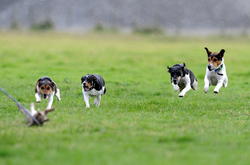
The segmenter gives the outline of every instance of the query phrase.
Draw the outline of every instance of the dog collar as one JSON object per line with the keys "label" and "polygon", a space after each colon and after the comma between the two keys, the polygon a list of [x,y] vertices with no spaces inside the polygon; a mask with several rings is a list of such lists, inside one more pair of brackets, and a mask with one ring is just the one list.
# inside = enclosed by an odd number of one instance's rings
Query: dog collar
{"label": "dog collar", "polygon": [[221,71],[222,67],[223,69],[223,65],[224,64],[220,65],[220,67],[214,70],[215,72],[216,73],[221,76],[223,76],[223,74],[218,72]]}
{"label": "dog collar", "polygon": [[223,68],[223,63],[221,66],[220,64],[220,67],[219,67],[213,71],[218,72]]}

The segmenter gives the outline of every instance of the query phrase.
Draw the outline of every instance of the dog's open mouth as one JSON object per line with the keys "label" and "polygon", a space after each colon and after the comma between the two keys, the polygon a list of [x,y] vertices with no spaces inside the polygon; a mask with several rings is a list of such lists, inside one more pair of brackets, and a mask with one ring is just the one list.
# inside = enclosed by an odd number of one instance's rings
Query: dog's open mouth
{"label": "dog's open mouth", "polygon": [[84,91],[89,91],[90,89],[86,86],[84,86]]}

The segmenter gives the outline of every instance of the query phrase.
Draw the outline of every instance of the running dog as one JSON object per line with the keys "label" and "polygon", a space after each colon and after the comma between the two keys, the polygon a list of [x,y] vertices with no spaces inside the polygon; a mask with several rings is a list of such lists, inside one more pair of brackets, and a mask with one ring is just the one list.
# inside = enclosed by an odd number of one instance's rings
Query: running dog
{"label": "running dog", "polygon": [[54,94],[60,102],[61,98],[60,95],[60,91],[56,84],[51,78],[47,77],[41,77],[37,82],[35,88],[35,94],[36,102],[41,102],[41,99],[48,99],[48,104],[46,109],[51,109],[53,102]]}
{"label": "running dog", "polygon": [[89,100],[90,96],[95,97],[94,103],[97,107],[100,106],[101,98],[101,96],[105,94],[106,92],[105,82],[103,78],[99,75],[95,74],[87,74],[81,78],[82,90],[83,97],[86,105],[86,108],[90,108],[90,105]]}
{"label": "running dog", "polygon": [[176,64],[171,67],[167,67],[167,69],[171,76],[171,83],[173,87],[174,90],[179,91],[180,91],[179,96],[180,97],[184,97],[185,95],[190,89],[197,90],[198,86],[198,82],[195,76],[192,71],[186,68],[185,63],[181,64]]}
{"label": "running dog", "polygon": [[228,83],[228,79],[226,71],[226,66],[224,63],[224,56],[225,50],[223,49],[220,50],[220,52],[213,52],[209,51],[209,49],[205,47],[206,53],[207,51],[208,60],[208,64],[206,68],[206,74],[204,80],[205,84],[204,88],[204,92],[207,93],[209,89],[210,84],[211,85],[215,86],[214,91],[215,94],[218,94],[220,90],[221,87],[227,87]]}

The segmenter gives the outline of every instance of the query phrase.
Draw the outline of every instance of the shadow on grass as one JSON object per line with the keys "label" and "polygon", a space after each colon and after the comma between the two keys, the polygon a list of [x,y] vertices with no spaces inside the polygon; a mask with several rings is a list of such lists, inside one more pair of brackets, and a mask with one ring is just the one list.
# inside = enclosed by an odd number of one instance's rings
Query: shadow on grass
{"label": "shadow on grass", "polygon": [[159,138],[157,142],[160,143],[187,143],[195,141],[196,140],[192,137],[188,136],[183,136],[179,137],[163,137]]}

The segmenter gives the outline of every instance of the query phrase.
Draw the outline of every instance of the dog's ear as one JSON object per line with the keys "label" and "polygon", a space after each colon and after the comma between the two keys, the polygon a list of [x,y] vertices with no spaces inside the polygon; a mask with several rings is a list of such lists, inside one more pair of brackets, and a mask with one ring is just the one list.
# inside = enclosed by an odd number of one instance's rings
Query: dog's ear
{"label": "dog's ear", "polygon": [[56,85],[54,81],[51,81],[51,86],[54,91],[56,89]]}
{"label": "dog's ear", "polygon": [[171,67],[167,66],[167,70],[170,74],[171,70]]}
{"label": "dog's ear", "polygon": [[42,78],[40,78],[36,81],[38,82],[42,80]]}
{"label": "dog's ear", "polygon": [[213,52],[209,51],[207,47],[206,46],[205,49],[207,53],[208,56]]}
{"label": "dog's ear", "polygon": [[88,78],[88,82],[89,80],[90,82],[91,83],[94,88],[97,81],[97,79],[94,75],[90,75]]}
{"label": "dog's ear", "polygon": [[186,66],[184,62],[183,65],[181,68],[182,68],[183,76],[187,73],[186,72],[185,66]]}
{"label": "dog's ear", "polygon": [[222,48],[218,55],[221,59],[224,55],[225,51],[224,49],[223,49]]}
{"label": "dog's ear", "polygon": [[82,78],[81,76],[81,83],[83,83],[85,81],[86,77],[87,76],[83,76]]}

